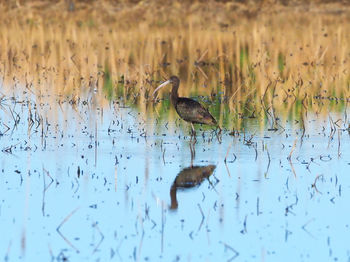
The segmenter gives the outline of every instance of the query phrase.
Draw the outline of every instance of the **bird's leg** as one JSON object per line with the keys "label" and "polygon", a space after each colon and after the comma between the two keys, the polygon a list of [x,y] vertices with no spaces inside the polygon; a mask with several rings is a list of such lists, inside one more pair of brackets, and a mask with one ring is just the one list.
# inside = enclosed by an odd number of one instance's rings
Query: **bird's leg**
{"label": "bird's leg", "polygon": [[196,136],[196,132],[192,123],[191,124],[192,130],[191,135],[191,139],[190,139],[192,143],[192,140],[194,145],[197,141]]}
{"label": "bird's leg", "polygon": [[192,134],[190,135],[196,137],[196,132],[194,128],[193,124],[191,121]]}
{"label": "bird's leg", "polygon": [[214,184],[209,180],[209,177],[207,177],[208,182],[212,187],[216,193],[218,193],[216,189]]}
{"label": "bird's leg", "polygon": [[191,169],[193,166],[193,161],[195,157],[195,145],[196,141],[190,141],[190,145],[191,157]]}
{"label": "bird's leg", "polygon": [[220,126],[218,124],[217,128],[219,129],[219,132],[215,133],[217,134],[217,137],[220,144],[222,141],[222,135],[221,137],[222,130]]}
{"label": "bird's leg", "polygon": [[219,130],[218,135],[221,135],[222,131],[221,127],[219,125],[217,126]]}

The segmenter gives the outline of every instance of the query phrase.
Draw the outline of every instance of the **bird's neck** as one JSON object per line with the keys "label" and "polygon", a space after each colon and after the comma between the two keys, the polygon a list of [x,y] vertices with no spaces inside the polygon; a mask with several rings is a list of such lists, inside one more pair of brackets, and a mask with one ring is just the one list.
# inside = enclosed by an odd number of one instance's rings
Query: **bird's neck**
{"label": "bird's neck", "polygon": [[178,203],[176,195],[177,188],[175,184],[175,181],[171,188],[170,192],[171,202],[171,209],[177,209],[178,205]]}
{"label": "bird's neck", "polygon": [[178,94],[178,90],[179,86],[177,85],[173,85],[171,93],[171,101],[175,108],[177,103],[179,97]]}

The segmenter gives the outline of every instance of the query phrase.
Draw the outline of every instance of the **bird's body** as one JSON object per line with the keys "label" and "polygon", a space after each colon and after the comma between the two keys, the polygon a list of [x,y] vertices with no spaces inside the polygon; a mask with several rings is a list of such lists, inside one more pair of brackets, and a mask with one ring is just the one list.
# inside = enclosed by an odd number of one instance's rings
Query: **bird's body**
{"label": "bird's body", "polygon": [[179,116],[184,120],[192,123],[199,124],[216,125],[217,123],[213,116],[198,102],[192,99],[187,98],[183,97],[179,97],[177,103],[178,104],[174,105],[174,106]]}
{"label": "bird's body", "polygon": [[198,124],[217,125],[215,118],[211,115],[207,109],[198,102],[192,99],[184,97],[178,97],[178,90],[180,81],[178,77],[172,76],[169,80],[165,82],[156,88],[153,94],[157,91],[162,87],[170,83],[172,84],[171,97],[171,101],[177,112],[180,117],[184,120],[191,123],[193,133],[195,133],[194,129],[193,124]]}
{"label": "bird's body", "polygon": [[204,179],[209,179],[216,167],[215,165],[209,165],[207,166],[193,166],[186,168],[185,168],[178,174],[173,183],[170,190],[171,204],[171,209],[177,209],[178,205],[176,194],[178,188],[182,188],[182,189],[194,187],[201,184]]}

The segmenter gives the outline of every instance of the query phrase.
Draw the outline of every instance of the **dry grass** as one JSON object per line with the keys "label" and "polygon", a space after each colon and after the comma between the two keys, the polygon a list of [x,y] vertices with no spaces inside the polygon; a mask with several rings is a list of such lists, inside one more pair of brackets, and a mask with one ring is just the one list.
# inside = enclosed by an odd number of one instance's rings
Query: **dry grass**
{"label": "dry grass", "polygon": [[[183,95],[203,94],[215,100],[218,93],[221,98],[220,112],[225,103],[231,111],[245,115],[266,115],[273,120],[277,111],[298,114],[305,113],[311,108],[318,113],[327,111],[329,107],[323,107],[325,100],[319,98],[330,98],[338,101],[349,98],[350,38],[350,27],[347,8],[338,3],[325,5],[327,9],[316,8],[315,3],[293,7],[280,5],[267,9],[268,1],[251,2],[250,6],[256,6],[247,12],[249,6],[233,2],[211,2],[210,7],[200,2],[190,5],[186,1],[172,3],[169,16],[162,13],[166,10],[164,6],[141,1],[134,5],[127,1],[117,5],[107,1],[90,4],[76,2],[74,12],[67,11],[67,1],[59,1],[52,5],[41,2],[12,1],[11,5],[3,6],[0,27],[0,74],[3,78],[2,93],[11,93],[15,85],[26,85],[27,89],[38,96],[45,93],[86,97],[94,90],[98,90],[100,102],[119,97],[137,102],[143,106],[159,80],[172,74],[179,75],[188,88],[179,89]],[[257,13],[258,7],[268,11]],[[36,7],[45,5],[44,12]],[[186,6],[188,11],[180,12]]]}

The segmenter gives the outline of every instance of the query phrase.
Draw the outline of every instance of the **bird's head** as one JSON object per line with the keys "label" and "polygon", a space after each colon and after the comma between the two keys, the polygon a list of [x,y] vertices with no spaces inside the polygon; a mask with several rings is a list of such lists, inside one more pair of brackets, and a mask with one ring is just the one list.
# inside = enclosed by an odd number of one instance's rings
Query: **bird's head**
{"label": "bird's head", "polygon": [[174,85],[179,85],[180,80],[179,79],[177,76],[171,76],[168,81]]}
{"label": "bird's head", "polygon": [[153,91],[152,96],[153,97],[156,92],[163,87],[169,84],[172,84],[174,86],[178,86],[180,81],[178,77],[176,76],[171,76],[168,80],[164,82],[160,85]]}

